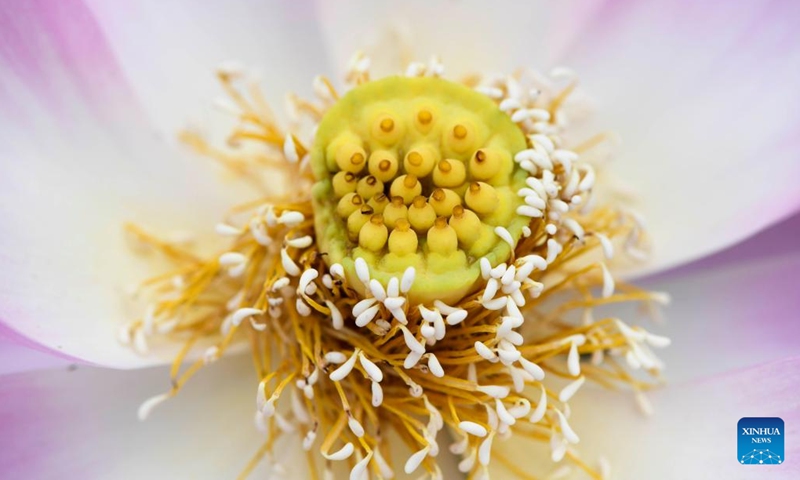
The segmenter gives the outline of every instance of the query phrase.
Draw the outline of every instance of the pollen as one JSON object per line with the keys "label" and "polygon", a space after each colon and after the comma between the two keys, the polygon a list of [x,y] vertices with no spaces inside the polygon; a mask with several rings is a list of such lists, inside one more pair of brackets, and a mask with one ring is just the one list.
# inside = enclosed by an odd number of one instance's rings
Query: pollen
{"label": "pollen", "polygon": [[[498,226],[504,226],[515,245],[531,218],[516,213],[525,202],[516,193],[525,186],[526,173],[512,159],[526,148],[526,139],[518,126],[487,97],[456,83],[437,78],[412,78],[393,77],[360,85],[340,99],[322,118],[310,155],[316,182],[313,191],[317,240],[320,249],[327,252],[326,262],[342,264],[349,282],[359,285],[354,260],[363,257],[373,266],[372,276],[384,285],[411,266],[416,268],[417,279],[409,294],[414,301],[456,301],[478,285],[480,277],[479,257],[490,256],[496,264],[508,261],[514,248],[491,232]],[[388,229],[389,241],[366,242],[359,239],[379,230],[364,219],[367,214],[351,209],[353,191],[376,213],[386,214],[381,227]],[[447,224],[455,206],[461,206],[467,211],[465,225],[477,217],[479,224],[469,224],[484,240],[477,249],[472,249],[476,239],[459,242],[458,229]],[[391,236],[399,219],[406,219],[416,237],[412,243],[409,233],[403,232],[394,243]],[[369,158],[368,168],[364,171],[364,158]],[[416,245],[416,252],[407,251],[411,244]],[[342,177],[343,172],[358,178]],[[418,254],[404,260],[408,253]]]}

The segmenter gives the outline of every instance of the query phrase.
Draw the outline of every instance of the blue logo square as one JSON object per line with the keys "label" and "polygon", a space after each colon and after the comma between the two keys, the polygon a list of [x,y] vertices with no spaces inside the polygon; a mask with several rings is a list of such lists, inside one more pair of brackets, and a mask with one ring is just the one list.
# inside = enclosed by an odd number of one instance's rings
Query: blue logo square
{"label": "blue logo square", "polygon": [[784,460],[784,422],[781,418],[773,417],[746,417],[739,420],[737,427],[738,431],[738,459],[740,464],[753,465],[769,465],[782,464]]}

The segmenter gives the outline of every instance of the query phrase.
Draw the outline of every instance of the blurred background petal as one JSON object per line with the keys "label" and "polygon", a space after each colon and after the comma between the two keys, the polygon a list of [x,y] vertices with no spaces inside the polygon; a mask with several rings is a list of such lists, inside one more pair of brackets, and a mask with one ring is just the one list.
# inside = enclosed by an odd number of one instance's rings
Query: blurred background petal
{"label": "blurred background petal", "polygon": [[[374,52],[379,67],[391,60],[395,72],[402,57],[425,60],[432,54],[440,54],[450,73],[511,71],[520,66],[544,70],[560,65],[574,69],[597,109],[594,132],[610,130],[620,134],[624,142],[610,170],[633,195],[622,202],[644,214],[655,241],[655,254],[651,262],[630,271],[639,275],[682,264],[731,245],[792,214],[800,207],[800,193],[793,180],[800,175],[800,112],[800,91],[794,87],[800,80],[800,44],[796,27],[800,17],[800,4],[791,1],[695,2],[684,0],[673,2],[588,1],[568,2],[493,2],[429,0],[383,3],[359,0],[318,3],[320,19],[332,57],[341,65],[355,48]],[[389,50],[399,39],[408,42],[407,51]]]}

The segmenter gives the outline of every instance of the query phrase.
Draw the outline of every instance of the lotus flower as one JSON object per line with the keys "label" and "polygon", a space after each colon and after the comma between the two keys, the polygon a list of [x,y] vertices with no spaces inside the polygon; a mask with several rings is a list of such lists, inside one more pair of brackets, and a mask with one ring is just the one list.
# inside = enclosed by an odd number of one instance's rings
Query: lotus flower
{"label": "lotus flower", "polygon": [[[122,225],[129,221],[172,231],[207,232],[235,204],[255,195],[246,182],[224,178],[177,142],[191,118],[210,138],[228,131],[203,108],[218,90],[210,71],[231,57],[262,69],[266,104],[280,104],[282,94],[308,84],[319,73],[339,78],[353,51],[363,49],[373,60],[373,72],[387,74],[410,59],[443,58],[450,76],[566,66],[577,72],[599,124],[587,125],[587,132],[614,131],[623,139],[613,163],[604,166],[602,184],[623,203],[632,203],[645,219],[654,248],[649,261],[628,265],[623,273],[651,290],[669,292],[675,302],[667,311],[668,322],[652,329],[673,339],[664,356],[668,383],[638,405],[653,415],[643,417],[629,398],[605,389],[584,387],[570,403],[569,425],[581,434],[580,459],[567,466],[532,454],[528,444],[512,438],[494,443],[491,472],[497,479],[517,475],[625,478],[743,478],[764,472],[771,478],[798,478],[796,463],[748,468],[735,462],[735,422],[745,416],[781,416],[794,436],[800,403],[795,315],[799,307],[795,284],[800,266],[797,245],[800,170],[797,117],[800,52],[794,37],[800,11],[794,2],[724,2],[445,2],[226,2],[222,5],[149,2],[124,5],[98,0],[30,1],[0,6],[0,67],[3,257],[0,315],[1,469],[4,478],[227,478],[241,474],[304,477],[308,462],[298,433],[282,436],[269,461],[246,464],[263,456],[264,435],[252,427],[252,361],[233,355],[209,366],[142,424],[135,419],[142,400],[171,387],[169,367],[176,349],[151,342],[148,356],[115,342],[119,327],[130,315],[126,288],[153,273],[150,265],[130,253]],[[445,478],[460,478],[459,458],[443,450],[437,458]],[[291,191],[292,185],[274,185],[275,191]],[[800,452],[790,444],[787,459]],[[355,353],[367,373],[370,364]]]}

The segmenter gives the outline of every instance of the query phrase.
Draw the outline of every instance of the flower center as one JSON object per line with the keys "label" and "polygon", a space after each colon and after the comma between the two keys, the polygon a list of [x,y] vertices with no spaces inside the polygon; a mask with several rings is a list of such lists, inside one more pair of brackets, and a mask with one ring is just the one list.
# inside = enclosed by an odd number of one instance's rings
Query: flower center
{"label": "flower center", "polygon": [[[473,289],[480,277],[479,259],[486,256],[493,265],[507,261],[530,218],[517,214],[516,209],[525,203],[515,192],[525,187],[526,173],[512,159],[527,146],[522,131],[487,97],[459,84],[436,78],[391,78],[370,82],[353,89],[328,111],[320,124],[311,154],[316,183],[313,192],[318,247],[327,253],[328,264],[341,263],[351,285],[362,285],[355,272],[355,259],[364,258],[370,266],[373,278],[386,285],[391,277],[399,277],[407,267],[414,267],[418,276],[409,294],[415,302],[457,301]],[[502,237],[495,231],[499,226],[505,230]]]}

